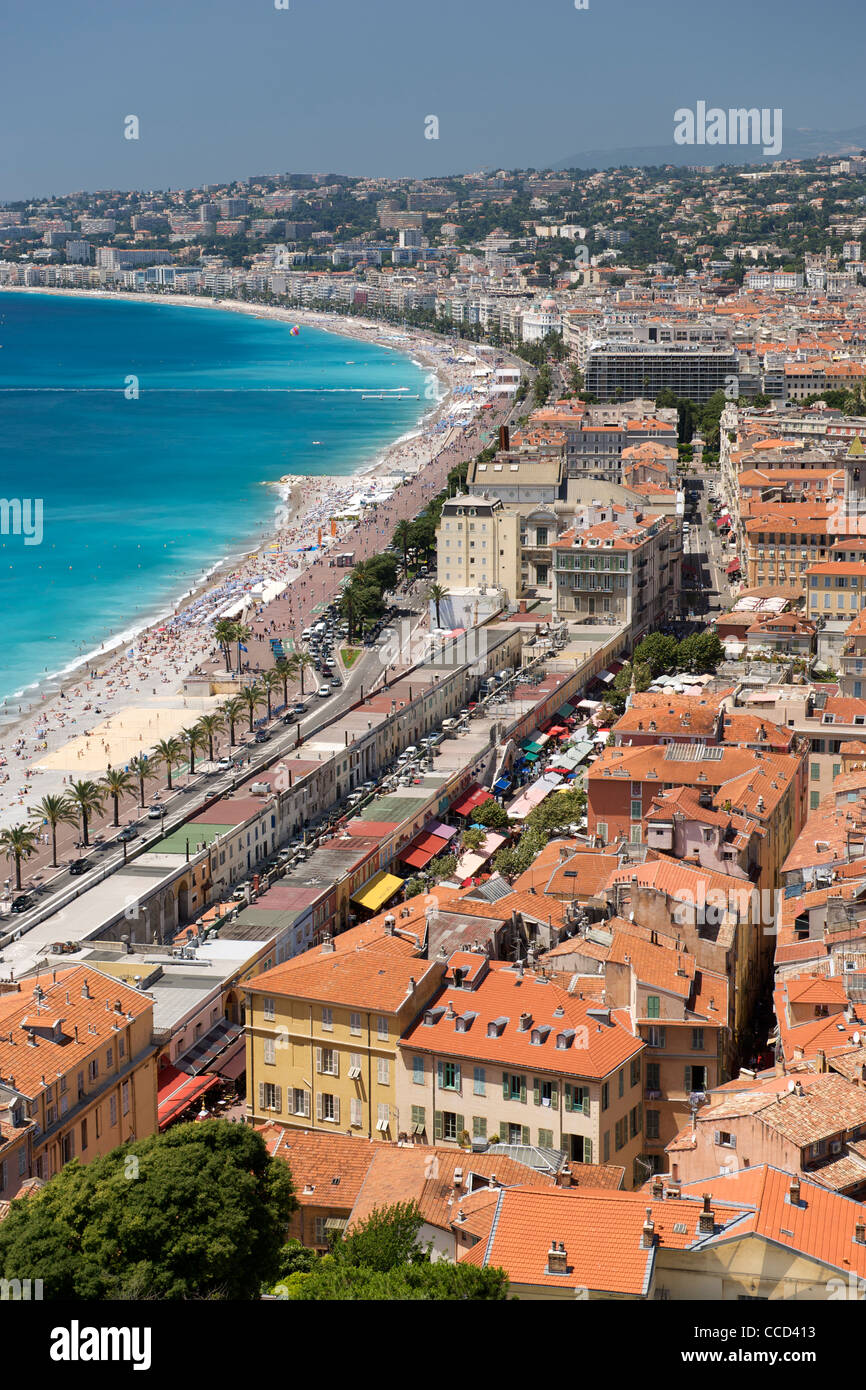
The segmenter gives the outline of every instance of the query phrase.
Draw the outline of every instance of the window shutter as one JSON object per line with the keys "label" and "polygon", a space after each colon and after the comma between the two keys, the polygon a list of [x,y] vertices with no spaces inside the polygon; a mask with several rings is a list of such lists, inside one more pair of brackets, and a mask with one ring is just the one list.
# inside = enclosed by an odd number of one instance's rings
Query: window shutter
{"label": "window shutter", "polygon": [[440,1088],[443,1086],[443,1062],[440,1060],[437,1061],[437,1074],[438,1084]]}
{"label": "window shutter", "polygon": [[551,1083],[551,1108],[558,1108],[558,1087],[557,1083]]}
{"label": "window shutter", "polygon": [[721,1133],[718,1131],[714,1131],[714,1144],[717,1146],[721,1146]]}
{"label": "window shutter", "polygon": [[316,1100],[316,1117],[318,1121],[321,1121],[323,1117],[323,1098],[322,1093],[317,1093]]}
{"label": "window shutter", "polygon": [[504,1099],[509,1099],[510,1091],[508,1074],[503,1072],[503,1079],[502,1086]]}
{"label": "window shutter", "polygon": [[526,1104],[527,1092],[526,1077],[522,1076],[520,1079],[520,1102]]}
{"label": "window shutter", "polygon": [[539,1107],[541,1102],[540,1083],[538,1078],[534,1078],[534,1104]]}
{"label": "window shutter", "polygon": [[590,1098],[588,1089],[583,1089],[582,1096],[581,1107],[584,1115],[589,1116],[590,1114]]}
{"label": "window shutter", "polygon": [[530,1130],[529,1126],[522,1126],[522,1143],[528,1146],[530,1143]]}
{"label": "window shutter", "polygon": [[332,1052],[333,1075],[339,1076],[340,1072],[340,1055],[338,1050],[334,1049]]}
{"label": "window shutter", "polygon": [[571,1112],[573,1107],[572,1094],[572,1086],[567,1083],[564,1086],[564,1107],[566,1112]]}
{"label": "window shutter", "polygon": [[334,1120],[338,1125],[340,1122],[340,1097],[334,1097]]}
{"label": "window shutter", "polygon": [[731,1134],[729,1142],[731,1147],[736,1148],[736,1134]]}
{"label": "window shutter", "polygon": [[322,1050],[320,1047],[316,1047],[315,1051],[316,1061],[316,1067],[317,1073],[322,1073],[323,1060],[322,1057]]}
{"label": "window shutter", "polygon": [[458,1063],[455,1067],[455,1088],[459,1091],[461,1088],[461,1068]]}
{"label": "window shutter", "polygon": [[692,1069],[690,1065],[686,1065],[684,1071],[685,1071],[684,1080],[684,1085],[686,1093],[690,1093],[692,1089]]}
{"label": "window shutter", "polygon": [[590,1164],[593,1162],[592,1151],[592,1138],[584,1137],[583,1145],[584,1157],[584,1163]]}
{"label": "window shutter", "polygon": [[265,1087],[263,1082],[259,1082],[258,1087],[258,1106],[260,1111],[265,1110]]}
{"label": "window shutter", "polygon": [[434,1111],[434,1139],[442,1139],[443,1135],[443,1115],[441,1111]]}
{"label": "window shutter", "polygon": [[282,1113],[282,1085],[275,1085],[275,1110],[280,1113]]}
{"label": "window shutter", "polygon": [[456,1134],[458,1142],[465,1130],[464,1116],[459,1114],[455,1114],[456,1126]]}

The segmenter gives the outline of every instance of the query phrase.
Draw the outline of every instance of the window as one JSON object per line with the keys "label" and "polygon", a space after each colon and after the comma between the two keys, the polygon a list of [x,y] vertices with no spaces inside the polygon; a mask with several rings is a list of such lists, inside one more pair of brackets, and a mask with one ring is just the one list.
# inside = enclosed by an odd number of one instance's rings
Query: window
{"label": "window", "polygon": [[458,1137],[458,1116],[453,1112],[443,1112],[443,1133],[442,1137],[447,1140],[451,1140],[456,1141]]}
{"label": "window", "polygon": [[388,1129],[390,1121],[389,1106],[387,1102],[377,1104],[377,1131],[385,1133]]}
{"label": "window", "polygon": [[125,1039],[122,1035],[118,1041],[118,1054],[121,1059],[125,1057],[126,1053],[126,1046]]}
{"label": "window", "polygon": [[315,1246],[325,1246],[329,1243],[325,1227],[326,1217],[322,1216],[315,1217]]}
{"label": "window", "polygon": [[696,1092],[703,1092],[706,1088],[706,1068],[703,1066],[686,1066],[684,1077],[684,1088],[687,1093]]}
{"label": "window", "polygon": [[359,1036],[361,1033],[361,1016],[359,1012],[350,1012],[350,1033],[355,1036]]}
{"label": "window", "polygon": [[630,1111],[630,1137],[634,1138],[640,1133],[642,1116],[641,1111],[641,1105],[639,1104]]}
{"label": "window", "polygon": [[310,1096],[309,1092],[302,1088],[293,1088],[292,1093],[292,1113],[298,1116],[305,1117],[309,1117],[310,1113]]}
{"label": "window", "polygon": [[339,1076],[339,1053],[333,1049],[316,1048],[317,1072],[335,1076]]}
{"label": "window", "polygon": [[538,1143],[541,1148],[553,1148],[553,1130],[545,1129],[540,1128],[538,1131]]}
{"label": "window", "polygon": [[99,1070],[97,1059],[94,1059],[89,1062],[88,1069],[88,1076],[90,1081],[93,1081],[97,1079]]}
{"label": "window", "polygon": [[356,1080],[360,1078],[362,1067],[362,1059],[361,1054],[349,1053],[349,1068],[348,1075],[350,1079]]}
{"label": "window", "polygon": [[736,1136],[730,1132],[722,1131],[717,1131],[714,1135],[714,1141],[716,1146],[736,1148]]}
{"label": "window", "polygon": [[646,1067],[646,1089],[648,1093],[653,1092],[660,1093],[660,1064],[656,1062],[647,1062]]}
{"label": "window", "polygon": [[340,1104],[339,1097],[328,1093],[318,1093],[317,1098],[317,1120],[338,1124],[340,1115]]}
{"label": "window", "polygon": [[503,1073],[503,1099],[520,1101],[526,1103],[526,1077],[516,1074]]}
{"label": "window", "polygon": [[414,1056],[412,1060],[413,1062],[413,1083],[423,1085],[425,1077],[424,1059],[420,1056]]}
{"label": "window", "polygon": [[641,1074],[641,1062],[639,1056],[632,1059],[630,1073],[630,1080],[632,1088],[640,1084]]}
{"label": "window", "polygon": [[377,1021],[377,1035],[379,1040],[387,1041],[389,1036],[388,1018],[379,1014]]}
{"label": "window", "polygon": [[114,1092],[109,1098],[109,1121],[111,1128],[117,1125],[117,1096]]}
{"label": "window", "polygon": [[692,1028],[691,1033],[691,1050],[704,1050],[704,1028]]}
{"label": "window", "polygon": [[666,1031],[664,1027],[656,1027],[650,1026],[647,1031],[647,1042],[650,1047],[661,1050],[665,1049],[666,1041]]}
{"label": "window", "polygon": [[264,1063],[268,1065],[275,1065],[275,1049],[276,1051],[275,1039],[271,1038],[265,1038],[263,1044],[263,1055]]}
{"label": "window", "polygon": [[[82,1153],[88,1146],[88,1129],[87,1118],[81,1120],[81,1147]],[[24,1157],[23,1149],[19,1154],[19,1175],[21,1175],[22,1169],[21,1161]]]}
{"label": "window", "polygon": [[263,997],[263,1017],[265,1021],[273,1021],[275,1018],[275,1012],[274,999],[271,997]]}
{"label": "window", "polygon": [[282,1088],[274,1083],[262,1083],[259,1083],[259,1108],[265,1110],[273,1110],[280,1111],[282,1108],[281,1096]]}
{"label": "window", "polygon": [[566,1084],[564,1090],[564,1107],[566,1111],[581,1112],[586,1115],[590,1115],[590,1098],[588,1088]]}
{"label": "window", "polygon": [[474,1116],[472,1123],[472,1135],[473,1139],[487,1139],[487,1119],[483,1117]]}
{"label": "window", "polygon": [[456,1090],[460,1090],[460,1068],[456,1063],[445,1061],[439,1063],[439,1084],[442,1089]]}
{"label": "window", "polygon": [[[23,1147],[18,1149],[18,1176],[22,1177],[26,1174],[27,1161],[25,1149]],[[83,1138],[86,1134],[86,1121],[82,1121],[82,1130]],[[86,1140],[85,1138],[81,1147],[86,1147]]]}
{"label": "window", "polygon": [[610,1132],[609,1130],[605,1132],[603,1139],[603,1162],[605,1163],[609,1162],[610,1156]]}
{"label": "window", "polygon": [[379,1058],[377,1061],[377,1080],[380,1085],[388,1085],[390,1081],[390,1066],[388,1058]]}
{"label": "window", "polygon": [[627,1123],[628,1125],[627,1117],[624,1117],[615,1123],[615,1150],[618,1151],[627,1144]]}
{"label": "window", "polygon": [[658,1018],[660,1015],[660,996],[647,995],[647,1018]]}
{"label": "window", "polygon": [[331,1008],[327,1007],[323,1007],[322,1010],[321,1025],[323,1030],[328,1031],[333,1031],[333,1012]]}
{"label": "window", "polygon": [[534,1103],[549,1108],[556,1108],[558,1104],[558,1087],[556,1083],[536,1078],[534,1082]]}
{"label": "window", "polygon": [[473,1073],[473,1094],[480,1096],[486,1096],[486,1076],[485,1067],[475,1066]]}
{"label": "window", "polygon": [[426,1112],[425,1107],[414,1105],[411,1108],[411,1120],[412,1132],[420,1134],[426,1130]]}
{"label": "window", "polygon": [[645,1111],[646,1137],[649,1140],[659,1140],[659,1124],[660,1112],[656,1110],[647,1110]]}
{"label": "window", "polygon": [[602,1086],[601,1091],[601,1107],[602,1111],[606,1111],[609,1107],[609,1083],[605,1082]]}
{"label": "window", "polygon": [[623,1099],[625,1087],[625,1068],[621,1068],[618,1077],[618,1097]]}

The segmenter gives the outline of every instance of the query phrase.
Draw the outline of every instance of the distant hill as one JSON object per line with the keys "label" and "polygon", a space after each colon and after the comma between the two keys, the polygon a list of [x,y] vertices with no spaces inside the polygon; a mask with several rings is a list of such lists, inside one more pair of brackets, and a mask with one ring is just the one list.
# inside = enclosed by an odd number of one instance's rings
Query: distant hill
{"label": "distant hill", "polygon": [[785,130],[783,150],[779,156],[764,156],[760,146],[746,145],[678,145],[672,142],[665,145],[624,147],[587,150],[552,165],[555,170],[578,168],[610,169],[621,166],[700,165],[722,165],[769,164],[777,160],[814,158],[820,155],[842,155],[866,150],[866,124],[842,131]]}

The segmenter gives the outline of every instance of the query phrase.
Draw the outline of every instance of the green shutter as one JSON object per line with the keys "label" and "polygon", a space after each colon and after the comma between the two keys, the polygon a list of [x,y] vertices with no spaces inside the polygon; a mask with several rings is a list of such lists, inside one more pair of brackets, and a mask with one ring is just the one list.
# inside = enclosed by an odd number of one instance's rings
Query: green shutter
{"label": "green shutter", "polygon": [[443,1064],[442,1060],[437,1060],[437,1078],[439,1087],[442,1088],[443,1084]]}
{"label": "green shutter", "polygon": [[536,1106],[540,1106],[541,1101],[540,1082],[538,1078],[534,1078],[534,1103]]}
{"label": "green shutter", "polygon": [[442,1139],[443,1135],[443,1115],[441,1111],[434,1111],[434,1139]]}
{"label": "green shutter", "polygon": [[457,1114],[455,1115],[456,1123],[456,1132],[458,1143],[465,1129],[464,1116]]}
{"label": "green shutter", "polygon": [[520,1101],[525,1104],[527,1097],[527,1090],[526,1077],[522,1076],[520,1079]]}
{"label": "green shutter", "polygon": [[510,1095],[509,1080],[507,1073],[503,1073],[502,1089],[503,1091],[503,1098],[508,1100]]}
{"label": "green shutter", "polygon": [[522,1143],[528,1146],[530,1143],[530,1130],[529,1126],[522,1126]]}
{"label": "green shutter", "polygon": [[583,1089],[582,1094],[581,1108],[584,1115],[589,1116],[590,1114],[590,1098],[588,1089]]}
{"label": "green shutter", "polygon": [[571,1112],[573,1107],[572,1102],[572,1086],[567,1083],[564,1086],[564,1108],[566,1112]]}
{"label": "green shutter", "polygon": [[583,1162],[590,1164],[593,1162],[592,1153],[592,1139],[584,1136],[583,1145]]}
{"label": "green shutter", "polygon": [[554,1109],[558,1108],[558,1083],[551,1083],[551,1108]]}
{"label": "green shutter", "polygon": [[459,1092],[461,1089],[461,1068],[459,1064],[455,1064],[455,1087]]}

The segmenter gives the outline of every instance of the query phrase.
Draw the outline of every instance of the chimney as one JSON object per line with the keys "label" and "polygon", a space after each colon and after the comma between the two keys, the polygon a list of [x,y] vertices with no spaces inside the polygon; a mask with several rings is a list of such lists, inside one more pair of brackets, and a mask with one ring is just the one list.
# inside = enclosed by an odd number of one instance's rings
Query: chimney
{"label": "chimney", "polygon": [[664,1180],[661,1175],[657,1175],[652,1179],[651,1189],[651,1193],[654,1200],[663,1200],[664,1196]]}
{"label": "chimney", "polygon": [[453,1002],[449,1001],[447,1008],[446,1015],[446,1019],[453,1020],[455,1016],[455,1012]]}
{"label": "chimney", "polygon": [[557,1245],[556,1240],[552,1240],[548,1253],[546,1273],[550,1275],[567,1275],[567,1253],[562,1242]]}
{"label": "chimney", "polygon": [[321,949],[322,953],[329,953],[335,951],[335,946],[332,938],[330,935],[326,935],[323,939],[321,945]]}
{"label": "chimney", "polygon": [[816,1051],[816,1059],[818,1071],[821,1073],[825,1073],[827,1069],[826,1060],[826,1053],[822,1048]]}
{"label": "chimney", "polygon": [[854,1239],[855,1243],[863,1245],[866,1244],[866,1224],[862,1223],[855,1223],[855,1230]]}
{"label": "chimney", "polygon": [[518,1027],[518,1031],[524,1032],[530,1029],[532,1022],[532,1014],[524,1012],[520,1016]]}
{"label": "chimney", "polygon": [[88,983],[86,976],[82,986],[82,998],[87,999],[92,998]]}
{"label": "chimney", "polygon": [[646,1218],[642,1230],[640,1248],[647,1250],[652,1249],[654,1244],[654,1223],[652,1219],[652,1207],[646,1207]]}
{"label": "chimney", "polygon": [[416,981],[415,977],[409,977],[409,992],[412,993],[416,990]]}
{"label": "chimney", "polygon": [[790,1182],[788,1195],[789,1205],[800,1206],[800,1195],[801,1191],[799,1178],[795,1175]]}
{"label": "chimney", "polygon": [[557,1176],[557,1184],[563,1188],[570,1188],[573,1180],[573,1175],[570,1166],[565,1165]]}
{"label": "chimney", "polygon": [[698,1234],[705,1235],[712,1235],[715,1230],[715,1225],[714,1214],[711,1207],[711,1194],[703,1194],[703,1207],[698,1219]]}

